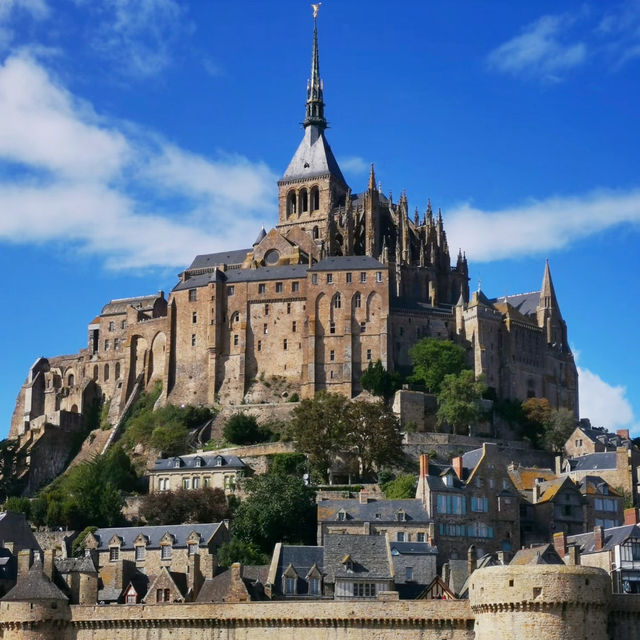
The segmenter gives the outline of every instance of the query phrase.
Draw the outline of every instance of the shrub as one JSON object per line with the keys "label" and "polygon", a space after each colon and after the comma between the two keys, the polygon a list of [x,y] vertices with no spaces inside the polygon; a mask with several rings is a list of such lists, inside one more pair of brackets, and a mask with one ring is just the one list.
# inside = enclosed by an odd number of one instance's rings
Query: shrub
{"label": "shrub", "polygon": [[230,417],[223,430],[223,434],[225,439],[230,442],[239,445],[249,445],[263,442],[269,439],[271,435],[271,431],[260,429],[255,417],[242,413],[237,413]]}

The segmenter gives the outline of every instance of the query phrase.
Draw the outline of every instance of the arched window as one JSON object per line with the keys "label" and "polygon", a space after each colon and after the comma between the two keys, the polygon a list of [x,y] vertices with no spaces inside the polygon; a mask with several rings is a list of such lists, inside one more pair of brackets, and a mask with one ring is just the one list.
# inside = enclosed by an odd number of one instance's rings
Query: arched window
{"label": "arched window", "polygon": [[121,367],[120,362],[117,362],[115,366],[115,377],[118,381],[120,379],[121,373]]}
{"label": "arched window", "polygon": [[73,374],[69,374],[68,379],[68,387],[73,387],[75,381],[74,376]]}
{"label": "arched window", "polygon": [[104,380],[107,381],[109,380],[110,373],[109,364],[105,364],[104,369]]}
{"label": "arched window", "polygon": [[361,308],[361,295],[359,292],[354,295],[354,307],[357,308]]}
{"label": "arched window", "polygon": [[336,294],[334,297],[334,303],[333,301],[334,308],[338,309],[341,308],[341,295],[340,293],[336,293]]}
{"label": "arched window", "polygon": [[296,213],[296,195],[294,191],[289,191],[287,198],[287,214],[288,216]]}
{"label": "arched window", "polygon": [[308,193],[306,189],[302,189],[299,194],[299,212],[303,213],[308,211]]}
{"label": "arched window", "polygon": [[313,187],[310,192],[311,198],[311,211],[315,211],[319,210],[319,191],[318,187]]}
{"label": "arched window", "polygon": [[319,231],[317,226],[315,226],[313,227],[312,236],[314,240],[315,240],[319,238]]}
{"label": "arched window", "polygon": [[93,380],[96,381],[97,381],[99,376],[99,372],[98,365],[95,365],[93,369]]}

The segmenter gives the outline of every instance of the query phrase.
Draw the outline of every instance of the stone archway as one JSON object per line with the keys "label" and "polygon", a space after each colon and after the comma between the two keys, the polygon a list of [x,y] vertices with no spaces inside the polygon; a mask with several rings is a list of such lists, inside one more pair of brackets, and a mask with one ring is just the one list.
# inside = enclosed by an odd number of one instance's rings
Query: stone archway
{"label": "stone archway", "polygon": [[165,368],[165,357],[167,340],[164,332],[159,332],[153,339],[149,359],[149,363],[148,382],[158,379],[162,380]]}

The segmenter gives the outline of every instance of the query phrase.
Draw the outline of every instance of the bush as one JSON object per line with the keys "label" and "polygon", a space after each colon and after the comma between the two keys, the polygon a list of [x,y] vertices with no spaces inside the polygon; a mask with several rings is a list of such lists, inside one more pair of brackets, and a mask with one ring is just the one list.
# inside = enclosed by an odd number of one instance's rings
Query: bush
{"label": "bush", "polygon": [[27,519],[30,518],[31,508],[31,503],[29,499],[25,497],[20,497],[12,496],[7,499],[4,505],[4,511],[10,511],[16,513],[23,513]]}
{"label": "bush", "polygon": [[261,552],[254,544],[246,542],[233,538],[229,542],[222,545],[218,550],[217,559],[221,567],[228,567],[235,562],[239,562],[245,565],[258,565],[267,564],[271,558],[266,554]]}
{"label": "bush", "polygon": [[396,372],[389,372],[384,369],[381,360],[378,359],[375,363],[370,362],[367,368],[361,377],[361,383],[363,388],[375,395],[389,399],[401,386],[401,376]]}
{"label": "bush", "polygon": [[96,531],[98,527],[92,525],[86,527],[76,538],[73,542],[72,547],[72,556],[76,557],[84,555],[84,542],[88,534]]}
{"label": "bush", "polygon": [[231,416],[227,422],[223,430],[223,435],[226,440],[237,445],[248,445],[260,443],[268,440],[272,436],[271,431],[260,428],[255,417],[242,413],[238,413]]}
{"label": "bush", "polygon": [[384,483],[381,487],[387,499],[408,499],[415,498],[415,494],[417,485],[417,477],[414,475],[400,475],[394,480]]}
{"label": "bush", "polygon": [[299,402],[300,398],[299,399],[299,394],[296,392],[295,392],[288,398],[288,402]]}
{"label": "bush", "polygon": [[231,516],[231,510],[224,492],[218,488],[203,488],[196,490],[189,490],[179,489],[175,492],[167,491],[157,492],[146,495],[143,499],[140,508],[140,514],[149,525],[162,525],[179,524],[191,522],[218,522]]}
{"label": "bush", "polygon": [[291,475],[300,477],[307,471],[307,462],[305,454],[295,453],[285,453],[283,454],[274,454],[271,458],[269,473],[277,475]]}

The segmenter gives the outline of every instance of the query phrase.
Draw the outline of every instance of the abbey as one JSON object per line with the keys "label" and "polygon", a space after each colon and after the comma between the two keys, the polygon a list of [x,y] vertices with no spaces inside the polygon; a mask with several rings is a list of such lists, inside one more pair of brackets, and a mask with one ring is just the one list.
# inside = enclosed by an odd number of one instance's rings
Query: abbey
{"label": "abbey", "polygon": [[136,391],[162,381],[161,403],[240,405],[259,381],[276,376],[287,382],[287,393],[308,398],[321,389],[353,396],[361,391],[360,379],[369,362],[379,360],[390,371],[410,368],[409,348],[425,336],[456,340],[467,348],[469,362],[501,398],[547,397],[552,405],[577,410],[577,372],[547,263],[540,291],[491,300],[480,289],[470,295],[468,263],[460,250],[452,261],[441,211],[433,212],[430,202],[423,213],[411,212],[404,192],[396,203],[377,186],[373,165],[365,191],[351,192],[327,140],[323,83],[320,76],[317,26],[314,21],[311,77],[308,83],[303,137],[279,183],[279,211],[277,225],[269,231],[261,230],[252,246],[196,257],[165,300],[165,293],[110,301],[89,325],[87,347],[73,355],[37,359],[20,393],[12,422],[11,436],[21,436],[50,424],[71,428],[96,396],[109,400],[111,422],[116,420]]}

